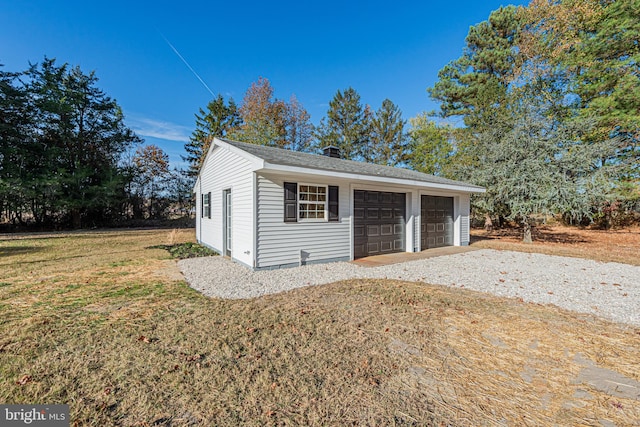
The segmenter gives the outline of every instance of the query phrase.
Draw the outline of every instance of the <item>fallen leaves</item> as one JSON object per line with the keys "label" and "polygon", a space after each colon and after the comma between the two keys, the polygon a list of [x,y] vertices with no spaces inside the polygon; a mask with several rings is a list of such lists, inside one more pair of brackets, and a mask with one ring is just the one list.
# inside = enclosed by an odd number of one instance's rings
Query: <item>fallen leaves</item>
{"label": "fallen leaves", "polygon": [[16,382],[17,385],[24,385],[28,383],[32,382],[33,379],[31,375],[24,375],[17,381]]}

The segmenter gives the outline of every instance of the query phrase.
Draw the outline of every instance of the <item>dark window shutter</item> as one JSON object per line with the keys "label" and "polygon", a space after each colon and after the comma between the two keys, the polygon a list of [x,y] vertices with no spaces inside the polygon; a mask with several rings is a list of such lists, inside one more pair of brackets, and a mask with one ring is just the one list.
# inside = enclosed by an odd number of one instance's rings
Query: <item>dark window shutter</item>
{"label": "dark window shutter", "polygon": [[284,222],[297,222],[297,183],[285,182],[284,185]]}
{"label": "dark window shutter", "polygon": [[328,186],[328,201],[329,221],[339,221],[339,186]]}
{"label": "dark window shutter", "polygon": [[211,192],[209,192],[208,195],[208,218],[211,219],[212,205],[211,207],[212,203]]}
{"label": "dark window shutter", "polygon": [[205,216],[205,207],[204,203],[205,199],[205,194],[201,194],[201,218],[204,218]]}

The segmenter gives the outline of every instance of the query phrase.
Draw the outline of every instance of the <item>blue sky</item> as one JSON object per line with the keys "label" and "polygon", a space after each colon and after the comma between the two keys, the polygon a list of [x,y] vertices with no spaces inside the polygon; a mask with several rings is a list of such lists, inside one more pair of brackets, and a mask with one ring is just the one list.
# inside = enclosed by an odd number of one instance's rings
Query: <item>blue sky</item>
{"label": "blue sky", "polygon": [[426,89],[436,81],[438,71],[448,62],[460,56],[469,27],[488,18],[489,13],[502,5],[528,3],[524,1],[384,1],[352,2],[344,1],[220,2],[163,1],[145,2],[115,0],[107,2],[0,0],[0,62],[7,71],[23,70],[47,56],[82,68],[84,72],[95,71],[99,80],[98,85],[124,109],[127,124],[149,143],[158,145],[169,154],[172,166],[180,166],[183,147],[194,127],[194,114],[212,98],[211,94],[167,43],[172,44],[212,91],[234,99],[239,103],[250,84],[262,76],[270,80],[277,98],[288,100],[293,93],[309,112],[315,125],[326,113],[329,102],[337,91],[351,86],[359,92],[364,102],[376,110],[387,97],[401,108],[405,119],[438,107],[428,97]]}

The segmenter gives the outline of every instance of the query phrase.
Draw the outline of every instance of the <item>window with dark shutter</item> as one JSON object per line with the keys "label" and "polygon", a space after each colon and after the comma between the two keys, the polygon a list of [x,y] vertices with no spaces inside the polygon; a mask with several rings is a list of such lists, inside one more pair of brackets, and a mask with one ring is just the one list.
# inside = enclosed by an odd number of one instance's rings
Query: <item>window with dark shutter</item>
{"label": "window with dark shutter", "polygon": [[328,221],[339,221],[339,186],[328,186]]}
{"label": "window with dark shutter", "polygon": [[284,185],[284,222],[297,222],[297,183],[285,182]]}

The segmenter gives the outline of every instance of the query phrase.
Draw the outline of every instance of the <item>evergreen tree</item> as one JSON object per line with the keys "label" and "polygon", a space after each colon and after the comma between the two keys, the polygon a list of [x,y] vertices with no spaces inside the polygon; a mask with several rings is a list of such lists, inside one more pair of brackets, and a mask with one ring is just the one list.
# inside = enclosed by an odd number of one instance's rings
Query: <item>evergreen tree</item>
{"label": "evergreen tree", "polygon": [[226,103],[222,95],[219,95],[208,103],[206,112],[202,109],[195,115],[196,119],[196,127],[189,140],[185,145],[186,156],[181,158],[189,164],[188,169],[184,172],[192,179],[197,176],[214,137],[225,138],[235,130],[239,128],[242,122],[238,109],[232,98]]}
{"label": "evergreen tree", "polygon": [[117,103],[96,86],[97,80],[94,73],[84,74],[79,67],[55,66],[55,60],[46,58],[41,64],[31,66],[26,75],[29,80],[26,88],[33,100],[33,107],[37,114],[37,122],[32,124],[36,135],[28,154],[34,175],[30,181],[21,183],[28,190],[31,201],[31,210],[36,222],[45,222],[48,215],[61,215],[63,220],[67,220],[76,228],[86,224],[101,224],[118,216],[125,196],[124,191],[125,182],[118,165],[121,155],[133,145],[141,141],[124,123],[124,117]]}
{"label": "evergreen tree", "polygon": [[615,149],[614,162],[623,166],[620,177],[625,181],[631,179],[637,180],[640,175],[640,0],[613,1],[605,8],[593,27],[595,31],[585,34],[578,49],[568,52],[568,59],[574,67],[580,67],[577,80],[576,91],[584,108],[580,110],[582,117],[588,120],[597,119],[597,125],[591,139],[595,141],[614,137]]}
{"label": "evergreen tree", "polygon": [[365,145],[366,151],[363,155],[365,161],[384,165],[395,166],[404,161],[406,154],[406,135],[404,129],[406,122],[402,117],[402,111],[391,100],[385,99],[380,107],[375,114],[371,121],[369,142]]}
{"label": "evergreen tree", "polygon": [[349,87],[342,93],[339,89],[330,103],[326,117],[322,119],[320,125],[316,131],[317,141],[321,148],[328,146],[334,146],[340,149],[342,157],[346,159],[363,159],[363,152],[366,152],[366,146],[369,142],[371,115],[370,111],[362,106],[360,102],[360,96],[353,88]]}
{"label": "evergreen tree", "polygon": [[[609,168],[603,167],[612,154],[609,138],[594,139],[590,137],[594,122],[581,115],[581,101],[573,90],[579,72],[553,58],[554,47],[544,45],[549,39],[553,40],[557,34],[547,27],[554,17],[569,28],[590,23],[589,13],[580,14],[550,15],[534,19],[523,9],[509,7],[493,12],[488,21],[471,28],[463,57],[446,67],[440,74],[441,79],[430,91],[433,97],[442,102],[441,114],[445,117],[461,115],[467,127],[459,132],[453,162],[458,179],[464,179],[486,187],[488,192],[472,200],[476,211],[504,215],[523,224],[525,241],[531,241],[532,217],[536,214],[559,214],[575,220],[591,216],[594,203],[605,198],[607,189],[611,187]],[[568,53],[580,44],[573,39],[582,32],[567,31]]]}
{"label": "evergreen tree", "polygon": [[505,106],[509,87],[514,75],[522,61],[518,47],[521,23],[516,6],[506,6],[492,12],[488,20],[471,27],[466,40],[466,46],[462,56],[445,66],[438,74],[438,81],[428,91],[432,98],[441,102],[441,117],[462,116],[465,125],[476,129],[485,124]]}
{"label": "evergreen tree", "polygon": [[28,199],[25,192],[37,171],[33,169],[34,165],[29,163],[34,159],[29,154],[30,149],[33,145],[36,135],[34,127],[36,120],[33,116],[34,112],[30,105],[30,98],[27,91],[18,79],[24,73],[17,73],[7,72],[0,68],[0,216],[5,216],[11,223],[24,223],[23,215],[27,209]]}

